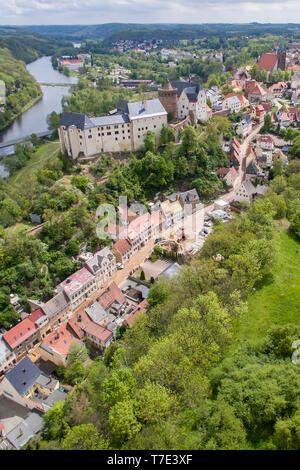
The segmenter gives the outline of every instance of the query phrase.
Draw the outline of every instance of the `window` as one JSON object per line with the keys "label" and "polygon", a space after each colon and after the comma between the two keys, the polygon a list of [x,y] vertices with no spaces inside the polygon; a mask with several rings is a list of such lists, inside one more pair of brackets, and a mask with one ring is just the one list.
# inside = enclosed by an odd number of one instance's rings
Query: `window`
{"label": "window", "polygon": [[111,134],[111,132],[107,132],[107,136],[110,136]]}

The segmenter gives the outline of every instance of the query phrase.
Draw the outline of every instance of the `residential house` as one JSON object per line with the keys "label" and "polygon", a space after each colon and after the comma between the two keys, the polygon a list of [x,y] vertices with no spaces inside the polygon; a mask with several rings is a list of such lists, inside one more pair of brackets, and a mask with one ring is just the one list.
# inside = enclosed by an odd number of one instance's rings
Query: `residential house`
{"label": "residential house", "polygon": [[57,290],[60,292],[63,291],[67,296],[70,301],[72,308],[76,308],[82,304],[86,300],[90,297],[90,295],[96,291],[98,287],[95,275],[91,274],[91,273],[88,269],[84,267],[70,276],[57,286]]}
{"label": "residential house", "polygon": [[167,199],[160,204],[160,207],[165,219],[165,228],[169,228],[171,226],[175,224],[177,224],[182,220],[184,216],[184,212],[183,207],[179,200],[179,195],[178,197],[175,201],[171,201]]}
{"label": "residential house", "polygon": [[251,111],[251,116],[259,123],[260,123],[264,122],[264,118],[266,114],[266,112],[265,107],[261,104],[259,105],[252,106]]}
{"label": "residential house", "polygon": [[271,94],[272,96],[277,98],[282,96],[283,92],[287,89],[287,85],[286,82],[279,82],[270,86],[268,90]]}
{"label": "residential house", "polygon": [[4,372],[11,368],[16,362],[16,357],[13,351],[5,341],[3,338],[3,334],[0,334],[0,378],[4,373]]}
{"label": "residential house", "polygon": [[101,304],[103,308],[109,312],[115,314],[113,315],[118,315],[124,312],[126,307],[127,301],[125,296],[115,282],[112,282],[106,290],[101,295],[97,300]]}
{"label": "residential house", "polygon": [[90,323],[83,327],[84,332],[86,337],[97,349],[104,350],[112,343],[114,338],[113,333],[111,330],[93,322]]}
{"label": "residential house", "polygon": [[7,445],[7,449],[19,450],[32,438],[39,433],[42,429],[44,425],[44,421],[38,413],[34,412],[29,412],[26,418],[17,425],[6,434],[4,441]]}
{"label": "residential house", "polygon": [[148,301],[145,299],[126,317],[123,323],[123,325],[127,326],[132,327],[136,320],[138,314],[142,314],[145,313],[149,305]]}
{"label": "residential house", "polygon": [[236,184],[238,180],[238,173],[234,167],[233,166],[230,168],[220,168],[218,172],[219,177],[225,182],[227,186],[235,187]]}
{"label": "residential house", "polygon": [[245,84],[245,95],[248,99],[249,101],[258,102],[260,103],[266,101],[268,93],[267,92],[263,87],[263,85],[259,83],[254,80],[247,80]]}
{"label": "residential house", "polygon": [[127,238],[123,238],[117,241],[116,241],[112,247],[112,252],[116,258],[117,262],[124,264],[129,261],[129,260],[137,251],[137,249],[133,250],[132,246],[128,239]]}
{"label": "residential house", "polygon": [[224,98],[222,108],[224,110],[229,110],[232,114],[233,112],[238,113],[241,109],[242,107],[241,102],[237,96],[238,95],[233,95]]}
{"label": "residential house", "polygon": [[41,336],[39,326],[37,326],[35,322],[26,317],[25,319],[20,322],[15,326],[5,333],[4,333],[2,337],[11,350],[14,352],[16,359],[18,359],[26,354],[36,345],[41,341]]}
{"label": "residential house", "polygon": [[252,120],[250,115],[248,114],[246,114],[242,120],[237,124],[236,129],[237,134],[241,136],[243,138],[247,137],[251,132],[252,130]]}
{"label": "residential house", "polygon": [[51,299],[42,305],[41,308],[47,317],[49,322],[49,326],[46,331],[46,334],[49,334],[52,330],[60,325],[72,315],[72,309],[70,301],[64,291],[62,291],[57,294]]}
{"label": "residential house", "polygon": [[79,341],[75,335],[73,331],[68,328],[68,319],[60,326],[54,331],[47,335],[44,339],[42,343],[39,347],[41,358],[45,361],[50,361],[58,366],[66,366],[69,352],[71,345]]}
{"label": "residential house", "polygon": [[268,188],[265,186],[261,186],[259,185],[255,187],[250,180],[245,180],[247,181],[242,182],[241,186],[239,187],[235,193],[234,200],[239,201],[244,201],[250,203],[258,196],[264,195]]}
{"label": "residential house", "polygon": [[116,270],[116,258],[109,248],[107,246],[101,250],[95,253],[93,257],[88,259],[85,263],[84,266],[95,276],[98,286],[103,286],[107,280],[111,277]]}
{"label": "residential house", "polygon": [[269,135],[259,135],[256,142],[256,147],[259,149],[264,150],[268,150],[273,151],[274,147],[274,142],[271,136]]}
{"label": "residential house", "polygon": [[43,374],[39,368],[27,356],[6,373],[0,384],[0,390],[6,397],[24,407],[31,409],[36,409],[42,412],[46,411],[43,404],[43,401],[59,388],[59,381]]}

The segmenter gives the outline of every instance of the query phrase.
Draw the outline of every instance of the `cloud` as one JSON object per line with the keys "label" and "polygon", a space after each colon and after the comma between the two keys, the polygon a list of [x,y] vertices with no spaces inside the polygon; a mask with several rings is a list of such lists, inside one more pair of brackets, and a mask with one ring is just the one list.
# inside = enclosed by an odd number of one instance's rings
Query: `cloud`
{"label": "cloud", "polygon": [[295,22],[300,14],[299,0],[146,0],[30,0],[0,0],[0,24],[99,24],[111,22],[162,23],[205,23],[220,22],[239,23],[256,21],[261,22]]}

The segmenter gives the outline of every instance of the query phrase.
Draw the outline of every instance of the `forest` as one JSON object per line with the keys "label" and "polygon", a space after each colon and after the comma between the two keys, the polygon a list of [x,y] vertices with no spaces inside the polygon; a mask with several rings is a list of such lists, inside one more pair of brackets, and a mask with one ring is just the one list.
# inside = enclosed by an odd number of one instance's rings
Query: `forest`
{"label": "forest", "polygon": [[6,104],[3,112],[0,112],[0,130],[9,125],[16,116],[23,111],[24,107],[43,95],[38,84],[34,78],[30,74],[27,70],[24,62],[20,60],[16,60],[8,50],[9,49],[0,49],[0,80],[4,81],[6,90]]}

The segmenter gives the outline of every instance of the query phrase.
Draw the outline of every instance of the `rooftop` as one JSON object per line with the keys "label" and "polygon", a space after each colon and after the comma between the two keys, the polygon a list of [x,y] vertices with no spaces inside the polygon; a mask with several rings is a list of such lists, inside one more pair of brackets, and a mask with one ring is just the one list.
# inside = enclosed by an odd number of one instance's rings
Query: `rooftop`
{"label": "rooftop", "polygon": [[40,369],[30,360],[28,356],[27,356],[9,371],[4,374],[6,378],[20,395],[23,396],[36,382],[41,373]]}
{"label": "rooftop", "polygon": [[69,296],[81,289],[81,288],[94,279],[94,275],[89,272],[87,268],[81,268],[81,269],[77,271],[66,279],[61,283],[60,282],[59,286],[62,287],[66,294]]}
{"label": "rooftop", "polygon": [[78,340],[67,328],[68,321],[66,321],[55,331],[49,334],[45,337],[41,347],[47,350],[53,351],[61,355],[67,355],[70,347],[73,342],[77,342]]}
{"label": "rooftop", "polygon": [[27,317],[19,323],[8,331],[2,335],[7,344],[13,349],[15,348],[24,341],[37,331],[37,326]]}
{"label": "rooftop", "polygon": [[92,335],[97,338],[101,341],[105,343],[113,336],[113,333],[109,330],[93,322],[91,322],[86,326],[84,327],[84,331],[89,334]]}

